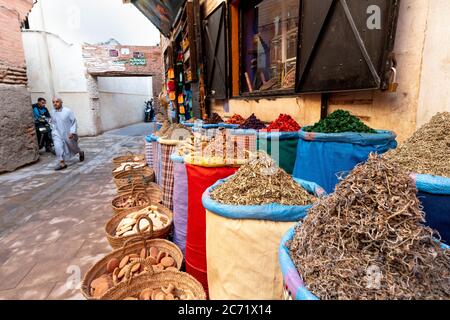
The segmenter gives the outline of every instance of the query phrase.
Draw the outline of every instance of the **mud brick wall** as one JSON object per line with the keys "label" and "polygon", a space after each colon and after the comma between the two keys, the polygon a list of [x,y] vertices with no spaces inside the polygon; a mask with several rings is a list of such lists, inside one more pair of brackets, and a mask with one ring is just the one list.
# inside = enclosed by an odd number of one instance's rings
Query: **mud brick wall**
{"label": "mud brick wall", "polygon": [[115,45],[85,45],[83,48],[83,56],[88,73],[94,77],[103,76],[111,77],[118,76],[128,77],[133,76],[152,76],[155,107],[159,109],[159,103],[158,96],[162,89],[164,78],[164,70],[161,49],[159,46],[137,46]]}
{"label": "mud brick wall", "polygon": [[25,58],[23,47],[21,31],[21,24],[31,9],[33,2],[32,0],[0,0],[0,49],[0,93],[0,99],[2,103],[2,107],[0,107],[0,134],[2,138],[0,141],[0,173],[7,171],[12,171],[20,167],[38,160],[39,156],[32,112],[31,107],[31,99],[30,94],[27,89],[27,78]]}

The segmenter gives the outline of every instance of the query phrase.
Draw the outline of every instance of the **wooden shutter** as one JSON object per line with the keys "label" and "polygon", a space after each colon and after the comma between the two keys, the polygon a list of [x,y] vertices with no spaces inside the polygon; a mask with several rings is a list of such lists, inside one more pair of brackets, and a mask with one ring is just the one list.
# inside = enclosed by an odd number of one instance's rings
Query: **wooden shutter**
{"label": "wooden shutter", "polygon": [[227,53],[227,47],[226,14],[226,7],[224,2],[207,17],[203,20],[205,57],[207,89],[207,98],[224,99],[228,97],[228,90]]}
{"label": "wooden shutter", "polygon": [[[390,72],[391,64],[388,58],[393,50],[400,0],[373,0],[369,1],[353,0],[302,0],[300,11],[299,38],[296,91],[301,93],[322,92],[333,92],[370,89],[386,89]],[[378,9],[381,29],[369,27],[368,21],[373,17],[372,8]]]}

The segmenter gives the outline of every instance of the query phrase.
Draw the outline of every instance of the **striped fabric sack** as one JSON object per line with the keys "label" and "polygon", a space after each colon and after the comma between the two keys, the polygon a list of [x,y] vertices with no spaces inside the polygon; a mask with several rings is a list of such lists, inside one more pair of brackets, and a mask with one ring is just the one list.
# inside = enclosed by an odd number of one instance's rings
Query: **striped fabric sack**
{"label": "striped fabric sack", "polygon": [[173,211],[173,200],[174,178],[174,164],[171,159],[171,155],[174,153],[176,145],[160,143],[161,157],[161,183],[160,183],[163,194],[163,205]]}
{"label": "striped fabric sack", "polygon": [[153,162],[154,160],[153,155],[153,151],[152,140],[150,136],[147,136],[145,139],[145,156],[147,165],[151,168],[153,168]]}

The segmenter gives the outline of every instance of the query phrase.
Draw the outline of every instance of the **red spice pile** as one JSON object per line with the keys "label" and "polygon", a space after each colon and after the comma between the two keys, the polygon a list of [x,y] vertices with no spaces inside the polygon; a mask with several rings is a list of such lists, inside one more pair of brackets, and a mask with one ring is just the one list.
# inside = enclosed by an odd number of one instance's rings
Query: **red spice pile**
{"label": "red spice pile", "polygon": [[238,124],[240,125],[244,123],[245,121],[245,120],[242,116],[238,114],[234,114],[231,118],[226,121],[227,124]]}
{"label": "red spice pile", "polygon": [[261,131],[265,131],[269,132],[271,131],[290,132],[295,132],[300,130],[301,126],[289,115],[285,114],[281,114],[278,118],[269,125],[266,129],[265,129]]}

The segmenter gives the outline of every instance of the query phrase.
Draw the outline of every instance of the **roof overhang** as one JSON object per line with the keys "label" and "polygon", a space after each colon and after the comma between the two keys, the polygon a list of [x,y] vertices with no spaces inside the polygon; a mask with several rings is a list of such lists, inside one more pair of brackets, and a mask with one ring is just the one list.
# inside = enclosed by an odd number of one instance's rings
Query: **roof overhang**
{"label": "roof overhang", "polygon": [[186,0],[124,0],[125,3],[131,3],[137,7],[155,26],[164,36],[169,37],[172,27],[175,22],[179,12]]}

